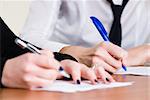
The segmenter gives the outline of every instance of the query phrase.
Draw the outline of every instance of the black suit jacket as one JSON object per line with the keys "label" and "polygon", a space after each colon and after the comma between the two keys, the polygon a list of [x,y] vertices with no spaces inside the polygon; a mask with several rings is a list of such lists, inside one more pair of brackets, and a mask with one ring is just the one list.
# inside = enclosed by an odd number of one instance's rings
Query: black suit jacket
{"label": "black suit jacket", "polygon": [[[9,28],[4,22],[0,16],[0,82],[1,86],[0,84],[0,87],[4,86],[1,84],[1,82],[2,73],[4,66],[5,62],[9,59],[13,58],[25,53],[30,52],[28,49],[23,49],[19,47],[19,46],[14,43],[16,42],[14,42],[16,38],[20,38],[16,36]],[[68,59],[73,60],[77,62],[77,60],[71,56],[66,54],[63,54],[55,52],[54,53],[55,60],[56,58],[59,61],[66,59]],[[42,49],[40,48],[36,46],[38,49]],[[26,41],[22,40],[23,41],[27,43]]]}
{"label": "black suit jacket", "polygon": [[15,44],[14,40],[17,38],[20,38],[16,36],[9,28],[4,22],[1,18],[0,16],[0,72],[1,70],[0,75],[0,79],[1,79],[3,68],[6,61],[7,60],[12,58],[18,56],[27,52],[30,52],[26,49],[24,49],[24,50],[19,47],[19,46]]}

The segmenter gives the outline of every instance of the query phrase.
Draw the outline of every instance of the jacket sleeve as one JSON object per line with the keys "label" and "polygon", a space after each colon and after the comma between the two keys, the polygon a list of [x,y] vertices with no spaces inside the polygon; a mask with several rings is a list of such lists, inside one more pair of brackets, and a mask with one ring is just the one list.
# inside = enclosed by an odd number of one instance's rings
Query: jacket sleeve
{"label": "jacket sleeve", "polygon": [[4,22],[1,18],[0,16],[0,44],[1,42],[0,47],[0,83],[2,88],[1,79],[4,65],[7,60],[20,55],[27,52],[29,51],[26,49],[22,50],[20,47],[15,44],[14,40],[17,38],[18,38],[9,28]]}
{"label": "jacket sleeve", "polygon": [[[7,60],[18,56],[25,53],[30,52],[28,49],[23,49],[19,47],[19,46],[14,43],[16,42],[14,42],[16,38],[20,38],[16,36],[9,28],[0,17],[0,44],[1,42],[0,47],[0,87],[5,87],[2,84],[1,80],[4,66]],[[56,60],[60,61],[63,60],[68,59],[72,60],[77,61],[76,59],[71,56],[66,54],[62,54],[57,52],[54,52],[54,56]],[[41,50],[41,48],[36,46],[34,47],[36,47]],[[23,41],[27,43],[29,42],[22,40]]]}

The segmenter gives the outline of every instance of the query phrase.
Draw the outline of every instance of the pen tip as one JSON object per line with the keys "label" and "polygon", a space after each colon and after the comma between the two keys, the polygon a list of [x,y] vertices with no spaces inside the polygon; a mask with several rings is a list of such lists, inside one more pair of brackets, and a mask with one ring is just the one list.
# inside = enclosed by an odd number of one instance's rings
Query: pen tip
{"label": "pen tip", "polygon": [[63,71],[64,70],[60,65],[59,70],[59,71]]}
{"label": "pen tip", "polygon": [[126,72],[127,70],[127,69],[123,64],[122,67]]}
{"label": "pen tip", "polygon": [[93,16],[91,16],[90,19],[93,20],[96,18]]}

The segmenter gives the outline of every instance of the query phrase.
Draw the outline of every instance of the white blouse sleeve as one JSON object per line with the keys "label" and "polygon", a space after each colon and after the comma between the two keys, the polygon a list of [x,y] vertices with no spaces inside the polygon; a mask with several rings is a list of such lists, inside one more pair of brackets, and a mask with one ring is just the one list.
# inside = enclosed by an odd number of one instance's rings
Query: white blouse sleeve
{"label": "white blouse sleeve", "polygon": [[65,44],[48,40],[51,36],[54,30],[57,19],[59,14],[59,10],[61,5],[61,0],[37,0],[32,2],[29,10],[29,14],[26,21],[21,33],[20,37],[25,40],[32,43],[37,46],[44,48],[49,49],[52,51],[56,51],[57,52],[62,48],[65,46],[67,46],[67,44]]}

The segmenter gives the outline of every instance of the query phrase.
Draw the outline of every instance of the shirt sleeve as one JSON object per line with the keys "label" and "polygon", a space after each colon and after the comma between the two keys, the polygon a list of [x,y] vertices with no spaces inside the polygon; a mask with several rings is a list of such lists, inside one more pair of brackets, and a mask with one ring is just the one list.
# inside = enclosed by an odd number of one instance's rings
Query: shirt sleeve
{"label": "shirt sleeve", "polygon": [[2,84],[1,81],[3,69],[5,64],[7,60],[13,58],[29,51],[26,49],[22,50],[19,46],[16,45],[14,41],[15,41],[16,38],[18,38],[9,28],[4,22],[1,18],[0,16],[0,85],[2,88]]}
{"label": "shirt sleeve", "polygon": [[40,0],[36,1],[33,1],[30,6],[29,13],[26,21],[21,33],[20,37],[24,40],[31,42],[31,43],[36,45],[40,47],[45,49],[49,49],[54,52],[58,52],[59,50],[65,46],[69,46],[66,44],[65,44],[58,42],[50,40],[49,38],[52,37],[52,33],[54,32],[55,26],[58,20],[57,19],[59,15],[59,11],[61,6],[61,0],[45,0],[41,1]]}

